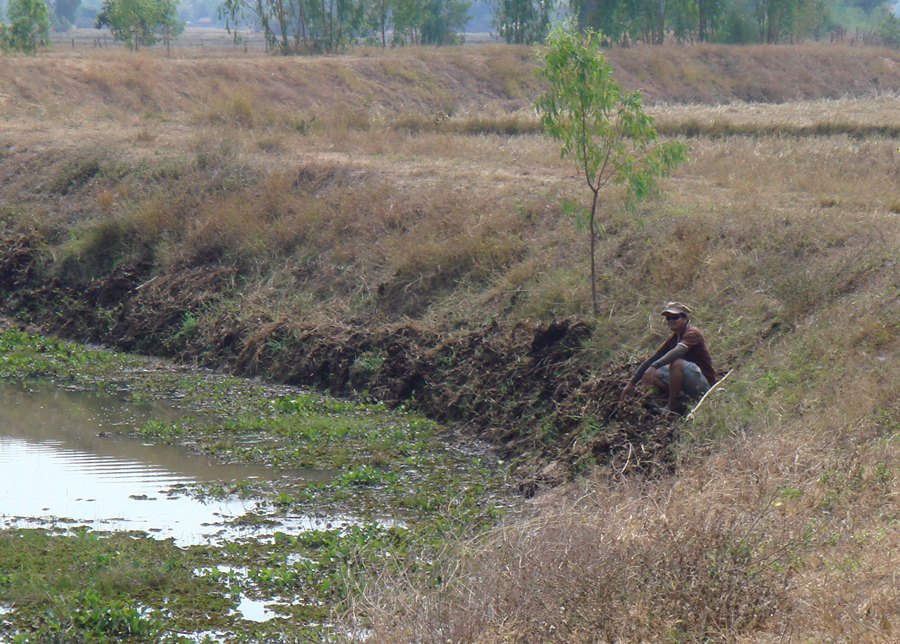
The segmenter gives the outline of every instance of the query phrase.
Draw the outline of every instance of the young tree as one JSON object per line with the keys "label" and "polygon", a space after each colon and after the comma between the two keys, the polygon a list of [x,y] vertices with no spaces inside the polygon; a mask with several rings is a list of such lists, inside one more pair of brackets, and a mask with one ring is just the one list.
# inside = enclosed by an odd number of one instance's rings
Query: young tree
{"label": "young tree", "polygon": [[637,92],[625,93],[612,75],[612,68],[600,50],[600,35],[591,29],[580,35],[559,27],[551,31],[542,54],[544,64],[539,73],[550,85],[536,104],[545,132],[562,142],[561,154],[564,158],[573,156],[592,194],[590,209],[583,209],[590,241],[590,268],[593,311],[599,313],[596,279],[595,247],[601,229],[597,221],[600,191],[610,183],[624,185],[627,191],[626,204],[630,206],[657,192],[658,179],[671,173],[686,158],[687,146],[680,142],[659,142],[652,118],[643,111],[641,95]]}
{"label": "young tree", "polygon": [[38,48],[46,46],[49,42],[50,18],[50,12],[44,0],[9,0],[7,11],[9,24],[0,24],[0,47],[5,51],[14,51],[26,53],[35,53]]}
{"label": "young tree", "polygon": [[177,10],[179,0],[104,0],[103,7],[95,22],[98,28],[109,27],[115,40],[122,42],[129,48],[137,50],[143,47],[154,45],[162,37],[168,46],[169,40],[182,32],[185,24],[179,20]]}

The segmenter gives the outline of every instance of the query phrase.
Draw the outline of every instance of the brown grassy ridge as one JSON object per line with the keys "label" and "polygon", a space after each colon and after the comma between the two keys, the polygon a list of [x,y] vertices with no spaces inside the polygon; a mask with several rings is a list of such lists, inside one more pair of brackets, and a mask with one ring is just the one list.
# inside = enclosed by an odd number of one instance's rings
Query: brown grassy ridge
{"label": "brown grassy ridge", "polygon": [[[129,118],[154,114],[163,117],[210,115],[214,120],[222,109],[256,107],[258,112],[349,110],[371,116],[427,113],[437,115],[495,107],[501,110],[529,108],[539,84],[533,75],[537,62],[533,48],[504,46],[481,46],[443,49],[364,50],[337,58],[285,58],[248,55],[242,58],[191,57],[176,52],[169,58],[152,49],[138,56],[120,51],[69,52],[61,49],[30,58],[5,57],[0,76],[4,116],[39,116],[45,120],[73,120],[99,114]],[[787,47],[729,47],[707,45],[695,47],[613,49],[607,54],[625,88],[641,91],[649,104],[725,104],[737,101],[772,103],[863,95],[900,89],[900,65],[896,51],[875,48],[814,45]]]}
{"label": "brown grassy ridge", "polygon": [[[615,192],[603,206],[607,233],[599,248],[603,316],[590,318],[584,239],[562,214],[561,201],[583,196],[581,181],[553,144],[532,132],[525,109],[536,90],[528,49],[399,50],[343,59],[166,59],[156,55],[4,58],[0,73],[4,126],[0,133],[0,281],[6,310],[67,335],[283,380],[413,403],[438,417],[458,422],[522,459],[523,484],[531,493],[580,471],[580,483],[537,495],[532,512],[448,553],[445,583],[434,592],[422,578],[385,576],[352,611],[375,627],[376,641],[585,641],[606,640],[891,641],[898,605],[890,571],[896,552],[898,299],[900,180],[896,136],[878,127],[897,127],[896,52],[844,48],[685,48],[665,53],[692,73],[679,80],[651,49],[612,52],[621,74],[663,70],[640,81],[665,132],[693,132],[689,162],[666,182],[664,196],[634,216],[618,208]],[[656,309],[669,298],[691,302],[720,368],[736,371],[691,423],[656,424],[639,408],[612,413],[619,388],[634,360],[662,337]],[[742,75],[717,73],[735,59],[780,70],[779,76],[751,75],[777,103],[735,102],[755,95],[729,89]],[[787,92],[801,71],[822,83],[802,101]],[[526,123],[513,134],[489,128],[474,136],[464,125],[480,121]],[[845,77],[840,64],[865,66]]]}

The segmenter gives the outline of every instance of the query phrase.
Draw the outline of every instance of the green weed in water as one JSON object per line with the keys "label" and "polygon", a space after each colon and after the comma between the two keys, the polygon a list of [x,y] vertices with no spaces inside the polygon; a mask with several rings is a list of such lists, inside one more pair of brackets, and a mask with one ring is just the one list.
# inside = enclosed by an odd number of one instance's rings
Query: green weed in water
{"label": "green weed in water", "polygon": [[31,378],[47,378],[59,381],[72,381],[89,378],[104,372],[115,366],[127,364],[128,359],[121,355],[108,351],[89,349],[83,346],[44,336],[40,336],[18,331],[5,331],[0,334],[0,378],[11,380],[23,380]]}
{"label": "green weed in water", "polygon": [[[390,411],[382,404],[365,404],[213,374],[178,370],[155,362],[16,331],[0,332],[0,378],[22,380],[41,378],[90,390],[113,390],[137,402],[176,398],[186,414],[179,422],[150,420],[139,431],[141,439],[164,441],[231,462],[276,465],[283,474],[270,480],[223,481],[187,491],[202,498],[243,497],[263,501],[260,513],[241,519],[246,526],[265,526],[282,514],[355,516],[359,524],[264,537],[251,535],[238,541],[180,549],[139,534],[0,530],[0,605],[15,607],[0,625],[1,641],[183,641],[183,633],[229,631],[238,642],[326,641],[330,611],[343,599],[365,587],[368,571],[401,566],[410,570],[428,567],[447,539],[493,525],[503,510],[503,472],[454,447],[435,423],[402,410]],[[276,606],[278,617],[262,624],[246,621],[233,611],[244,595]],[[328,481],[315,483],[292,473],[306,468],[334,473]]]}
{"label": "green weed in water", "polygon": [[[286,632],[309,641],[327,640],[330,610],[350,594],[364,588],[370,570],[382,568],[426,568],[447,539],[494,524],[502,510],[503,473],[450,446],[435,423],[402,410],[390,411],[382,404],[364,404],[212,374],[171,369],[157,363],[23,332],[0,332],[0,378],[23,381],[38,378],[90,389],[112,389],[136,401],[176,398],[186,415],[178,421],[148,420],[140,430],[141,439],[168,442],[231,462],[276,465],[283,474],[270,480],[221,481],[188,491],[202,498],[243,497],[263,502],[259,513],[241,519],[247,526],[266,525],[281,513],[354,516],[361,523],[292,534],[276,533],[273,539],[251,535],[239,541],[181,549],[139,534],[96,533],[81,529],[63,533],[34,530],[0,530],[0,605],[15,607],[0,624],[0,641],[183,641],[183,633],[227,631],[241,641],[284,641]],[[275,605],[278,617],[262,624],[245,621],[233,611],[243,595]],[[307,468],[334,473],[329,481],[314,483],[292,473]]]}
{"label": "green weed in water", "polygon": [[79,592],[71,597],[54,597],[37,629],[28,635],[20,634],[13,638],[13,642],[54,641],[79,642],[114,642],[126,639],[138,641],[158,641],[163,634],[164,620],[156,616],[153,611],[138,606],[128,600],[118,600],[102,597],[96,590],[88,589]]}

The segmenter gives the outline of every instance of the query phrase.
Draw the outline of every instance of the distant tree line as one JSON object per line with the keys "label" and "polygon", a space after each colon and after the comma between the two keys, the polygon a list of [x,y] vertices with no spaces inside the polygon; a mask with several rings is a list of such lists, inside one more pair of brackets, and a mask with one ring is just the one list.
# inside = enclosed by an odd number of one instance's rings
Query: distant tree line
{"label": "distant tree line", "polygon": [[[97,10],[97,0],[0,0],[0,9],[6,8],[6,22],[0,22],[0,47],[5,51],[32,52],[49,42],[48,25],[63,32],[89,9],[96,26],[110,28],[114,38],[135,49],[169,41],[184,30],[184,16],[217,10],[219,19],[231,30],[244,25],[261,31],[270,50],[282,54],[333,52],[358,44],[388,46],[456,44],[462,42],[473,0],[179,0],[104,0]],[[577,30],[597,32],[604,46],[629,46],[638,42],[646,44],[714,42],[719,43],[793,43],[811,40],[839,40],[858,37],[869,43],[900,48],[900,22],[892,7],[893,0],[492,0],[492,26],[501,38],[512,45],[544,42],[551,25],[568,19]],[[862,35],[849,30],[862,25]]]}
{"label": "distant tree line", "polygon": [[[898,46],[898,23],[888,0],[493,0],[493,29],[509,44],[531,44],[544,41],[552,23],[569,18],[580,31],[591,29],[603,35],[603,44],[615,45],[712,42],[723,43],[792,43],[808,40],[843,39],[848,17],[858,23],[864,20],[872,42]],[[225,0],[219,12],[228,27],[250,23],[260,27],[271,49],[284,54],[335,51],[355,43],[388,46],[428,44],[442,45],[461,42],[471,0]]]}
{"label": "distant tree line", "polygon": [[[571,0],[570,9],[581,29],[592,28],[604,34],[609,41],[625,45],[638,41],[648,44],[710,42],[739,44],[752,43],[793,43],[807,40],[840,39],[846,35],[848,18],[857,23],[863,20],[868,24],[865,34],[888,36],[891,29],[896,29],[897,22],[890,0]],[[881,38],[884,44],[897,46],[896,39]]]}
{"label": "distant tree line", "polygon": [[468,20],[467,12],[471,4],[470,0],[225,0],[219,13],[229,27],[249,22],[259,27],[263,33],[270,48],[284,54],[311,52],[333,52],[354,44],[377,44],[383,47],[405,45],[443,45],[461,43],[461,34]]}

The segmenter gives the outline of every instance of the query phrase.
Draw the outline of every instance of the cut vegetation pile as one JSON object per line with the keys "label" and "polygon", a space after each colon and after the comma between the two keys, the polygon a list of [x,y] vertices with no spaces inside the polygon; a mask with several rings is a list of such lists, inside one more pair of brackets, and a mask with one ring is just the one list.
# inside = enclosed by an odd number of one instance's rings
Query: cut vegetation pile
{"label": "cut vegetation pile", "polygon": [[[839,47],[709,47],[613,49],[609,56],[627,89],[644,89],[661,133],[689,141],[689,161],[665,182],[663,198],[629,214],[615,189],[605,196],[597,255],[601,316],[590,316],[587,241],[562,204],[586,201],[583,180],[538,130],[531,104],[539,89],[532,50],[511,47],[392,51],[323,59],[169,59],[103,52],[81,57],[4,58],[0,74],[0,285],[5,313],[69,337],[416,408],[488,441],[517,464],[516,481],[535,501],[530,516],[513,518],[476,542],[454,546],[441,584],[406,570],[386,575],[351,602],[347,619],[372,624],[376,641],[502,641],[803,640],[891,641],[899,617],[889,564],[896,559],[898,383],[900,204],[900,57],[895,51]],[[669,299],[690,302],[720,372],[735,371],[689,423],[658,421],[646,400],[619,408],[618,393],[634,366],[665,337],[657,311]]]}

